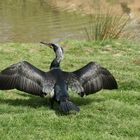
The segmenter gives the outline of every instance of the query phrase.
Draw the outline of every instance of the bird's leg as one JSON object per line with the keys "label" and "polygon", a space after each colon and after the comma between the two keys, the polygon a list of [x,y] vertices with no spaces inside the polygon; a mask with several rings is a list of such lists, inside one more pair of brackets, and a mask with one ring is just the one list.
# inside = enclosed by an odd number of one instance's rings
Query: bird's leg
{"label": "bird's leg", "polygon": [[51,98],[49,100],[49,105],[52,110],[54,105],[54,100],[55,99]]}
{"label": "bird's leg", "polygon": [[82,98],[84,96],[84,92],[80,92],[82,93],[78,93]]}

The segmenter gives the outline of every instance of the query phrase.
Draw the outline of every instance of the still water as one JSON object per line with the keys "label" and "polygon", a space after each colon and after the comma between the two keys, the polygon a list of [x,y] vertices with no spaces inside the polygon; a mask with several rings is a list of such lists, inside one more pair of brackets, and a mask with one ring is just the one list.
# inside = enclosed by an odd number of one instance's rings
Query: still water
{"label": "still water", "polygon": [[52,41],[54,42],[62,39],[63,40],[73,38],[77,39],[81,38],[82,39],[83,38],[82,34],[84,29],[88,22],[88,17],[73,12],[63,11],[52,6],[46,1],[48,0],[0,0],[0,42],[38,42],[43,40]]}

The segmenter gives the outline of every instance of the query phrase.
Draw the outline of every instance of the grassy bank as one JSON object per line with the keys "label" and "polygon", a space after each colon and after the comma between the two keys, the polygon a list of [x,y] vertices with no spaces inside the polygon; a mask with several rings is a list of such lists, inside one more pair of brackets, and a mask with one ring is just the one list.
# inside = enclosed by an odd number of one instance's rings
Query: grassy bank
{"label": "grassy bank", "polygon": [[[73,93],[71,93],[71,100],[80,107],[81,111],[76,114],[71,114],[67,116],[62,116],[49,108],[47,100],[39,97],[35,97],[16,90],[6,91],[0,91],[0,140],[26,140],[24,139],[32,140],[81,140],[138,140],[140,137],[140,72],[140,45],[128,43],[127,42],[109,41],[103,43],[97,42],[86,42],[68,41],[63,44],[65,52],[65,57],[61,65],[64,70],[71,71],[75,70],[94,60],[110,70],[116,78],[120,89],[111,91],[106,90],[83,98],[79,97]],[[43,47],[38,44],[0,44],[0,60],[1,62],[0,69],[2,69],[21,60],[26,60],[43,70],[47,70],[54,56],[53,51],[48,48]]]}

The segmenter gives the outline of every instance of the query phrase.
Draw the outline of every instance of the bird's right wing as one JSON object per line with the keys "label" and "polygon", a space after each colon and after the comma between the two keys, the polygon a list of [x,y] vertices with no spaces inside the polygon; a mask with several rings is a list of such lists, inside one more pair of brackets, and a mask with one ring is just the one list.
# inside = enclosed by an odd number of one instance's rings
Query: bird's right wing
{"label": "bird's right wing", "polygon": [[117,89],[117,83],[114,77],[107,69],[102,67],[98,64],[94,62],[91,62],[89,63],[85,66],[82,68],[78,70],[73,72],[79,80],[79,81],[81,84],[84,90],[85,91],[80,91],[87,95],[90,94],[94,93],[102,89]]}
{"label": "bird's right wing", "polygon": [[[13,89],[15,88],[21,91],[23,91],[31,94],[40,96],[44,96],[43,87],[44,82],[48,74],[47,74],[44,72],[35,67],[31,64],[25,61],[23,61],[18,63],[17,63],[10,66],[0,72],[0,90],[4,90]],[[46,82],[47,87],[49,87],[49,81],[48,79],[48,83]],[[49,75],[48,78],[49,79]]]}

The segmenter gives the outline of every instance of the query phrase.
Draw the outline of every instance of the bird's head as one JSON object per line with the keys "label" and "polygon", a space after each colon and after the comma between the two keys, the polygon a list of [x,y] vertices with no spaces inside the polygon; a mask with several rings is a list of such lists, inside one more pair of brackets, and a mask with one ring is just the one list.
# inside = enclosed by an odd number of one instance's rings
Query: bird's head
{"label": "bird's head", "polygon": [[63,53],[64,53],[63,49],[59,44],[51,43],[44,42],[40,42],[40,43],[45,45],[53,49],[56,54],[56,56],[60,56],[63,57]]}
{"label": "bird's head", "polygon": [[51,67],[56,66],[57,63],[58,65],[63,58],[64,54],[63,48],[59,45],[54,43],[52,43],[40,42],[40,43],[45,45],[48,46],[54,50],[56,57],[53,61],[51,65]]}

